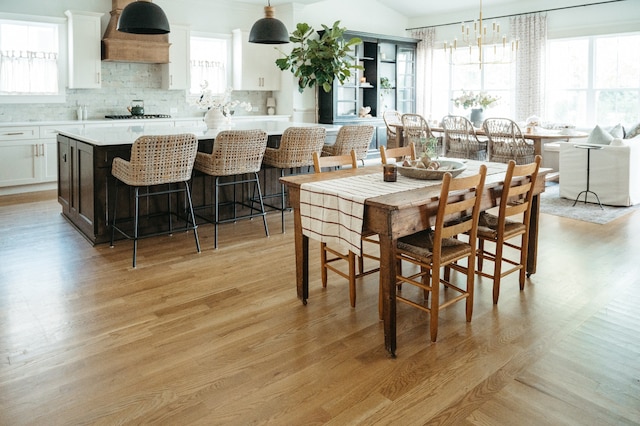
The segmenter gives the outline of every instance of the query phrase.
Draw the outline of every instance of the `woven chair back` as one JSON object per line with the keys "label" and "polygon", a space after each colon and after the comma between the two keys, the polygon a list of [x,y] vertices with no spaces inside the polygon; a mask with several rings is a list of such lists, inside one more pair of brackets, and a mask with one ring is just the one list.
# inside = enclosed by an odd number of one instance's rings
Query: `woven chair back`
{"label": "woven chair back", "polygon": [[321,153],[326,137],[326,129],[322,127],[289,127],[284,132],[281,138],[279,148],[277,149],[269,149],[268,156],[266,153],[264,161],[271,166],[281,168],[291,168],[309,166],[313,165],[313,152]]}
{"label": "woven chair back", "polygon": [[350,155],[350,151],[354,150],[358,160],[362,160],[366,158],[367,154],[375,129],[373,126],[365,125],[346,125],[341,127],[338,133],[335,144],[333,147],[332,155],[337,156]]}
{"label": "woven chair back", "polygon": [[486,160],[487,146],[487,142],[478,140],[474,127],[466,117],[449,115],[444,117],[442,122],[445,136],[446,156],[456,158],[464,158],[476,160]]}
{"label": "woven chair back", "polygon": [[482,125],[489,142],[488,148],[490,161],[507,163],[512,159],[518,164],[526,164],[534,162],[535,150],[533,144],[525,140],[521,130],[517,123],[510,119],[506,118],[487,118]]}
{"label": "woven chair back", "polygon": [[113,160],[112,175],[130,186],[147,186],[168,183],[189,181],[191,176],[199,142],[194,134],[178,134],[174,135],[147,135],[141,136],[132,144],[130,162],[117,158]]}
{"label": "woven chair back", "polygon": [[434,137],[429,125],[422,115],[418,114],[403,114],[401,119],[402,119],[404,142],[405,147],[410,143],[414,144],[419,152],[423,151],[424,147],[422,141],[426,143],[429,139]]}
{"label": "woven chair back", "polygon": [[219,132],[215,139],[212,154],[207,156],[199,156],[196,162],[196,168],[201,171],[213,176],[227,176],[248,173],[254,173],[260,170],[267,143],[267,133],[261,130],[231,130]]}
{"label": "woven chair back", "polygon": [[396,133],[396,129],[393,125],[398,124],[402,124],[402,114],[395,110],[385,110],[383,114],[383,119],[385,123],[388,133],[395,135]]}

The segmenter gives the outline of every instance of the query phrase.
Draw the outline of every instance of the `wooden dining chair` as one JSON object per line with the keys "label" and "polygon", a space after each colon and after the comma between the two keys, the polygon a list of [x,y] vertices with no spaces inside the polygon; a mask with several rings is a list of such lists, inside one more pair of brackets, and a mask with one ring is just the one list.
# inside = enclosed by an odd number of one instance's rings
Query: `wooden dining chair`
{"label": "wooden dining chair", "polygon": [[415,144],[411,141],[407,146],[394,148],[387,148],[384,146],[380,146],[380,152],[382,164],[388,164],[390,160],[394,159],[409,158],[414,161],[417,158]]}
{"label": "wooden dining chair", "polygon": [[524,138],[521,130],[517,123],[510,119],[506,118],[487,118],[483,123],[483,129],[488,139],[488,153],[489,161],[507,163],[512,159],[518,164],[528,164],[534,162],[535,152],[534,142],[528,141]]}
{"label": "wooden dining chair", "polygon": [[[408,262],[419,267],[418,273],[414,268],[405,268],[412,272],[406,274],[396,273],[396,286],[406,283],[422,289],[422,300],[408,296],[411,289],[401,289],[396,296],[396,300],[430,314],[430,338],[433,343],[437,339],[439,311],[459,301],[466,300],[466,321],[471,322],[473,307],[475,269],[476,238],[482,194],[487,168],[482,164],[478,174],[467,177],[453,179],[450,173],[446,173],[443,178],[435,224],[432,228],[398,239],[396,251],[396,260]],[[466,275],[466,287],[456,284],[445,278],[450,277],[451,269]],[[468,232],[468,241],[461,240],[456,236]],[[447,293],[440,295],[441,283],[445,289],[455,290]],[[466,266],[462,266],[458,262],[466,258]],[[441,270],[444,266],[445,273],[441,278]]]}
{"label": "wooden dining chair", "polygon": [[[478,229],[477,274],[493,279],[493,303],[497,305],[499,296],[501,278],[518,270],[520,290],[524,290],[533,192],[542,156],[537,155],[532,163],[524,165],[516,165],[514,160],[509,161],[500,197],[498,216],[485,212],[480,215]],[[519,260],[505,257],[505,247],[520,251]],[[485,259],[493,262],[494,267],[492,273],[483,272],[483,263]],[[493,242],[495,250],[490,251],[485,242]],[[502,266],[503,262],[513,266],[509,269],[503,270]],[[520,243],[509,241],[520,236]]]}
{"label": "wooden dining chair", "polygon": [[[367,271],[363,271],[364,267],[361,257],[365,257],[379,260],[379,257],[366,253],[362,250],[362,256],[358,256],[350,250],[345,253],[335,248],[330,247],[324,242],[320,244],[321,252],[321,269],[322,287],[327,288],[328,272],[330,270],[348,280],[349,284],[350,301],[351,307],[355,307],[356,303],[356,289],[355,282],[356,278],[379,271],[379,267]],[[320,156],[314,152],[314,168],[316,173],[321,173],[323,169],[333,169],[344,166],[358,167],[358,161],[355,150],[351,150],[350,155],[334,156]],[[347,262],[347,274],[340,268],[333,264],[341,260]],[[363,235],[363,239],[368,239],[373,236],[369,234]],[[356,261],[358,258],[359,274],[356,269]]]}

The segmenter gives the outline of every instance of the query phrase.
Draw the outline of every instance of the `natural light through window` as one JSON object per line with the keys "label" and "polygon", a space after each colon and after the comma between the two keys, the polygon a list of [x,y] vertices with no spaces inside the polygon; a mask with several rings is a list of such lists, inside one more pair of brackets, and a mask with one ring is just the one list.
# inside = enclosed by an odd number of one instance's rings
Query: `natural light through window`
{"label": "natural light through window", "polygon": [[570,39],[551,40],[548,42],[546,115],[557,122],[563,122],[585,127],[592,123],[609,124],[613,125],[619,123],[628,124],[636,122],[640,108],[640,51],[637,47],[640,43],[640,34],[596,36]]}
{"label": "natural light through window", "polygon": [[56,95],[60,92],[59,83],[59,50],[58,25],[54,24],[0,20],[0,95],[18,96],[31,95]]}
{"label": "natural light through window", "polygon": [[228,80],[230,48],[229,47],[230,39],[209,37],[191,37],[190,41],[191,43],[190,53],[191,63],[191,83],[190,94],[199,94],[205,81],[209,84],[206,90],[210,90],[214,93],[223,93],[230,84]]}

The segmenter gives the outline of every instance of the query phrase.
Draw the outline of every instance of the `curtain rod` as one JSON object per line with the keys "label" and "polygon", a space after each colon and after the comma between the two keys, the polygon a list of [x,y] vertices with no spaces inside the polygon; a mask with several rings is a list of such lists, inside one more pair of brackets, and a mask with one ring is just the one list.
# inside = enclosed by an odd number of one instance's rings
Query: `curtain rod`
{"label": "curtain rod", "polygon": [[[585,7],[596,5],[600,5],[618,2],[625,1],[627,0],[610,0],[594,3],[561,7],[550,9],[519,13],[506,15],[498,16],[487,18],[483,18],[483,20],[497,19],[511,17],[520,16],[529,14],[538,13],[550,12],[569,9]],[[417,27],[407,28],[406,31],[438,27],[452,25],[459,25],[461,21],[451,22],[453,23],[440,24]]]}

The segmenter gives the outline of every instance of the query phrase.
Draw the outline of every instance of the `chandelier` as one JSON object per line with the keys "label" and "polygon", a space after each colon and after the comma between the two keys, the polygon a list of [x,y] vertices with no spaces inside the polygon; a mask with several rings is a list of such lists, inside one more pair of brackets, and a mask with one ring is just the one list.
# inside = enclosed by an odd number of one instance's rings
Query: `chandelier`
{"label": "chandelier", "polygon": [[[507,36],[500,33],[500,24],[494,21],[492,22],[491,27],[487,27],[483,21],[482,4],[482,0],[480,0],[480,5],[479,20],[473,22],[473,24],[461,22],[461,42],[455,37],[452,43],[444,42],[444,47],[445,53],[448,52],[451,65],[478,65],[481,70],[484,64],[505,64],[513,62],[516,57],[519,46],[519,39],[511,40],[507,40]],[[458,47],[463,47],[468,50],[468,57],[456,54]]]}

